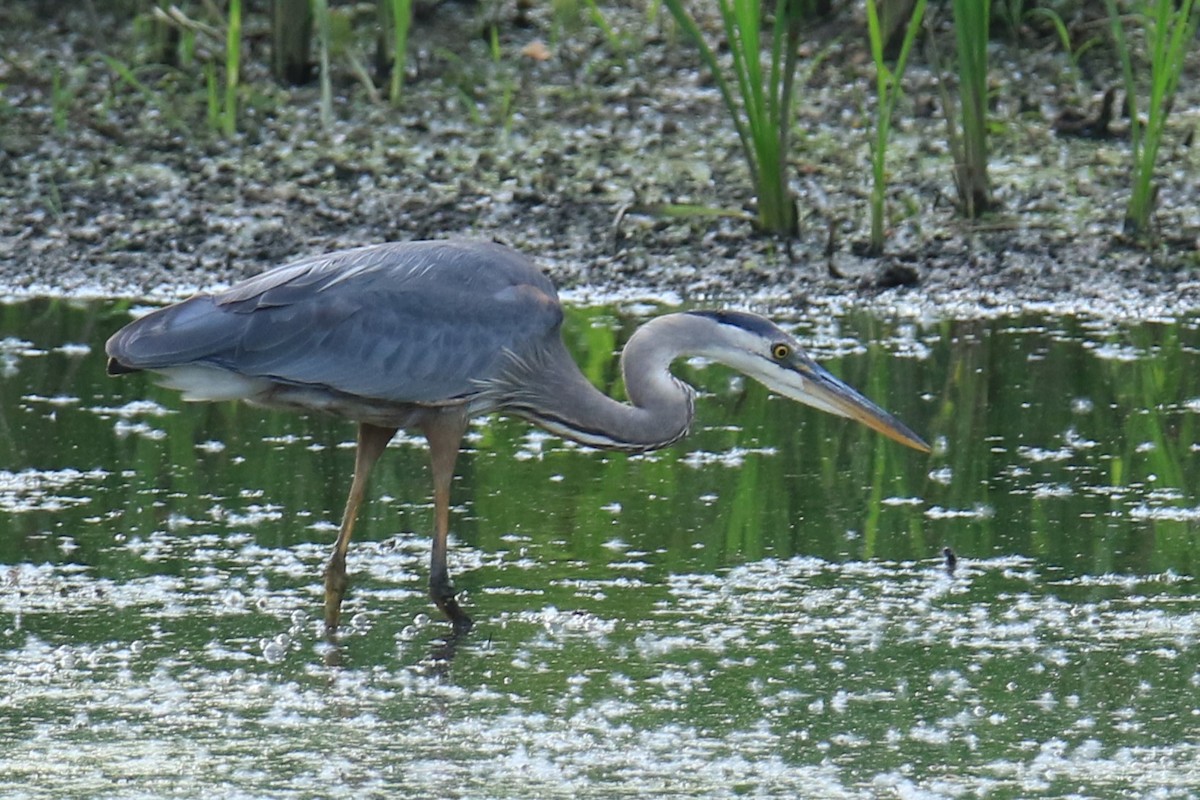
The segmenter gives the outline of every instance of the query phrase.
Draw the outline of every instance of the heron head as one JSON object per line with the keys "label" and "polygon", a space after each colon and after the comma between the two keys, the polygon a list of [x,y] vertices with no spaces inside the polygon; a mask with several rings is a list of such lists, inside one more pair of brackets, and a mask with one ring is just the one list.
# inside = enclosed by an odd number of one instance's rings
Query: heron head
{"label": "heron head", "polygon": [[775,393],[826,412],[854,420],[904,445],[923,452],[930,452],[930,447],[923,439],[894,417],[819,365],[806,353],[795,338],[765,318],[745,312],[723,311],[702,311],[689,313],[709,320],[714,327],[715,333],[708,342],[697,342],[696,353],[725,364],[757,380]]}

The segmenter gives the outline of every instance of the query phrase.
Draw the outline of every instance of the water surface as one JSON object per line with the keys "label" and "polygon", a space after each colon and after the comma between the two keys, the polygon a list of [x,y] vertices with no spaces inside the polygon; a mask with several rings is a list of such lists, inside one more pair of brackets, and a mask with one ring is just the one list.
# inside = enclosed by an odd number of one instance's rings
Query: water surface
{"label": "water surface", "polygon": [[[0,794],[15,797],[243,797],[396,796],[508,797],[721,796],[855,797],[902,796],[1188,797],[1200,792],[1200,605],[1195,596],[1200,527],[1200,357],[1197,319],[1139,325],[1036,316],[924,324],[862,315],[790,321],[820,361],[936,443],[933,456],[917,454],[854,425],[783,401],[719,366],[682,362],[677,372],[702,390],[695,434],[671,450],[634,457],[585,450],[508,419],[475,425],[455,485],[451,570],[478,627],[447,659],[445,626],[425,599],[430,508],[426,454],[420,437],[398,438],[379,465],[350,557],[349,624],[336,655],[320,636],[321,570],[352,470],[351,425],[231,405],[187,405],[137,375],[114,381],[103,376],[102,340],[129,318],[129,303],[79,305],[58,299],[0,307]],[[568,342],[597,386],[620,392],[615,353],[639,321],[627,308],[580,308],[569,314]],[[960,559],[952,575],[944,567],[944,546]]]}

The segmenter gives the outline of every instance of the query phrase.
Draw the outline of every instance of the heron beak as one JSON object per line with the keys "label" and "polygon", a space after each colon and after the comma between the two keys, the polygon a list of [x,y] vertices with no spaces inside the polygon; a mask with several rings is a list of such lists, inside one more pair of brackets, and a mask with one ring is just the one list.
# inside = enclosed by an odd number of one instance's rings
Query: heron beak
{"label": "heron beak", "polygon": [[902,444],[927,454],[932,449],[923,439],[885,410],[805,356],[797,354],[787,366],[786,376],[775,375],[776,380],[767,384],[770,388],[789,398],[829,413],[854,420]]}

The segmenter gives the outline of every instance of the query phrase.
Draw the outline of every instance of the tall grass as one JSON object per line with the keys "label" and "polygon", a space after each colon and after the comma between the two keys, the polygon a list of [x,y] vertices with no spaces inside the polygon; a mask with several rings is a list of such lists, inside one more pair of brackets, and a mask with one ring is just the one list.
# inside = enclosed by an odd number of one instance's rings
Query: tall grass
{"label": "tall grass", "polygon": [[899,55],[893,69],[888,68],[884,59],[884,40],[876,0],[867,0],[868,31],[872,55],[876,70],[877,111],[876,130],[871,149],[873,182],[870,200],[871,225],[870,232],[870,251],[874,256],[883,253],[886,181],[886,150],[894,109],[901,92],[900,83],[906,68],[908,58],[924,15],[926,0],[917,0],[912,10]]}
{"label": "tall grass", "polygon": [[392,36],[393,61],[389,91],[389,100],[393,106],[399,105],[401,99],[407,56],[409,31],[412,19],[412,0],[380,0],[389,3],[390,10],[389,19]]}
{"label": "tall grass", "polygon": [[313,24],[312,0],[273,0],[270,4],[271,28],[271,42],[270,57],[272,73],[279,84],[301,85],[308,82],[310,75],[310,59]]}
{"label": "tall grass", "polygon": [[205,77],[206,97],[206,122],[209,131],[216,132],[222,130],[222,117],[219,82],[217,68],[214,62],[207,59],[203,64],[203,72]]}
{"label": "tall grass", "polygon": [[331,131],[333,123],[332,100],[332,80],[330,70],[330,55],[332,32],[330,13],[327,0],[313,0],[313,10],[318,39],[320,97],[319,102],[319,118],[323,129],[327,134]]}
{"label": "tall grass", "polygon": [[991,0],[953,0],[953,15],[956,38],[959,85],[961,136],[958,147],[951,146],[955,152],[955,181],[962,209],[967,218],[974,218],[988,209],[992,203],[987,168],[988,157],[987,138],[987,49],[991,11]]}
{"label": "tall grass", "polygon": [[801,0],[776,0],[773,23],[769,26],[770,47],[768,61],[764,68],[762,47],[764,28],[760,0],[717,0],[730,55],[729,75],[694,19],[685,9],[682,0],[665,0],[666,5],[677,22],[697,47],[704,63],[711,73],[734,123],[747,163],[757,198],[757,224],[763,231],[794,236],[798,230],[796,204],[788,187],[787,160],[792,113],[793,88],[798,59],[797,48],[801,18]]}
{"label": "tall grass", "polygon": [[233,137],[237,130],[237,101],[240,72],[240,53],[242,18],[242,0],[230,0],[226,34],[226,45],[225,60],[226,76],[223,109],[221,118],[223,134],[227,137]]}
{"label": "tall grass", "polygon": [[1144,126],[1139,118],[1137,81],[1134,72],[1132,54],[1115,0],[1105,0],[1121,64],[1129,109],[1132,152],[1131,194],[1124,223],[1125,234],[1136,240],[1146,240],[1150,233],[1150,218],[1156,195],[1153,174],[1169,111],[1184,64],[1187,49],[1194,42],[1200,17],[1200,9],[1194,0],[1142,0],[1134,17],[1140,20],[1145,37],[1149,69],[1149,92]]}

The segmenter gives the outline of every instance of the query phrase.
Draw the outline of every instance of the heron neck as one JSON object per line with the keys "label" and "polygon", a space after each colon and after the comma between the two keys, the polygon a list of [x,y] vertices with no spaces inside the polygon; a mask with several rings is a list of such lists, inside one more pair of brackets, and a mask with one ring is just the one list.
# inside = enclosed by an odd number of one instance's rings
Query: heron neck
{"label": "heron neck", "polygon": [[588,446],[634,452],[643,452],[668,446],[686,435],[693,417],[693,390],[669,373],[671,361],[688,352],[688,321],[685,315],[668,315],[654,319],[635,332],[622,352],[621,363],[629,403],[618,402],[595,388],[579,370],[564,348],[560,351],[565,361],[551,367],[548,374],[555,375],[553,387],[540,398],[538,411],[526,415],[552,432]]}

